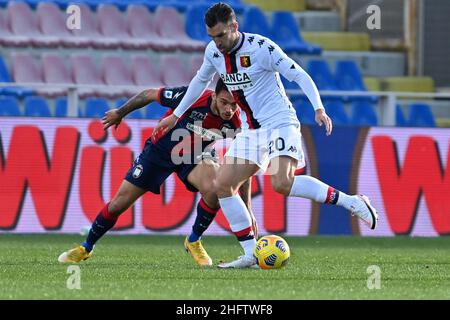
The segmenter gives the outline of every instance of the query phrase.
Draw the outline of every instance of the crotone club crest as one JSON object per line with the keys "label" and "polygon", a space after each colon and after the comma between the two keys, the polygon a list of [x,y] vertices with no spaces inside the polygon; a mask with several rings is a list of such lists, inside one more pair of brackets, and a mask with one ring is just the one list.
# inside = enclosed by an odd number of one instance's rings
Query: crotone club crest
{"label": "crotone club crest", "polygon": [[251,66],[251,64],[250,55],[244,55],[240,56],[240,63],[242,67],[246,68]]}

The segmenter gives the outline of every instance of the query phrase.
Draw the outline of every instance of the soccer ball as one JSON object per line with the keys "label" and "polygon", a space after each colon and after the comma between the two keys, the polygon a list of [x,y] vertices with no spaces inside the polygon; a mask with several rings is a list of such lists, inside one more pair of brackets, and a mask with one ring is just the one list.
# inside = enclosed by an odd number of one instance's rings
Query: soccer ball
{"label": "soccer ball", "polygon": [[278,236],[274,235],[268,235],[259,239],[256,244],[254,250],[254,256],[257,260],[259,267],[263,269],[275,269],[280,268],[286,265],[289,259],[290,255],[290,249],[286,241],[282,238]]}

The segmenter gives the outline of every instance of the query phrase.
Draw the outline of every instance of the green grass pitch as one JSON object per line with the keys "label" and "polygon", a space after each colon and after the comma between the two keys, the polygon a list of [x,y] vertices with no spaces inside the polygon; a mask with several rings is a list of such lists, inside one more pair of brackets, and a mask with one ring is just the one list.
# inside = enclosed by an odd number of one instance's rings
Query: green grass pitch
{"label": "green grass pitch", "polygon": [[[0,299],[203,299],[261,299],[266,300],[289,299],[450,299],[450,238],[414,238],[310,237],[286,238],[291,248],[291,258],[285,269],[273,270],[221,270],[216,267],[200,269],[183,249],[183,236],[107,236],[98,242],[93,258],[79,264],[81,290],[67,289],[67,265],[58,264],[57,258],[60,253],[83,240],[82,236],[66,235],[0,235]],[[240,253],[240,248],[234,237],[214,237],[206,236],[203,243],[216,264],[221,259],[228,260],[236,258]],[[381,272],[380,289],[367,289],[369,275],[367,268],[372,265],[378,266]]]}

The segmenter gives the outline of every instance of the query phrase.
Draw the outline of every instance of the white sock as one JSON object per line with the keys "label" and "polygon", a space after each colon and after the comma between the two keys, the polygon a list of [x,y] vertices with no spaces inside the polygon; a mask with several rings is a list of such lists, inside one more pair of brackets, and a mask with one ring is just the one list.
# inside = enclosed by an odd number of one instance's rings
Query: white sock
{"label": "white sock", "polygon": [[294,180],[289,196],[300,197],[310,199],[320,203],[325,203],[327,196],[329,187],[328,185],[313,177],[309,176],[301,175],[303,176],[295,176]]}
{"label": "white sock", "polygon": [[[251,222],[250,215],[243,201],[240,196],[236,195],[233,196],[219,199],[220,205],[233,233],[236,233],[252,227],[252,223]],[[242,241],[239,241],[243,249],[246,256],[253,256],[253,249],[257,241],[253,238]]]}
{"label": "white sock", "polygon": [[[349,210],[352,205],[354,205],[355,200],[355,196],[350,196],[343,192],[335,189],[317,179],[313,177],[307,176],[295,176],[293,184],[289,196],[301,197],[313,200],[320,203],[329,203],[338,205],[344,207]],[[337,196],[337,202],[332,198]]]}

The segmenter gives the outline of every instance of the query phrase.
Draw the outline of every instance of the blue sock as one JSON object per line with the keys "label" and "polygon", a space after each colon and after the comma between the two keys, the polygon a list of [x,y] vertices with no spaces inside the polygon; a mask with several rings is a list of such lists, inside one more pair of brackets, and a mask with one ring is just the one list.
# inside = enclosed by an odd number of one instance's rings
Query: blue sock
{"label": "blue sock", "polygon": [[200,239],[202,235],[213,221],[218,210],[219,209],[212,209],[207,206],[205,202],[201,199],[197,206],[197,216],[188,239],[189,242],[194,242]]}
{"label": "blue sock", "polygon": [[85,242],[83,242],[82,246],[85,247],[88,252],[92,251],[96,242],[109,230],[116,224],[117,218],[110,215],[108,211],[108,203],[97,216],[92,225],[89,231],[89,233]]}

